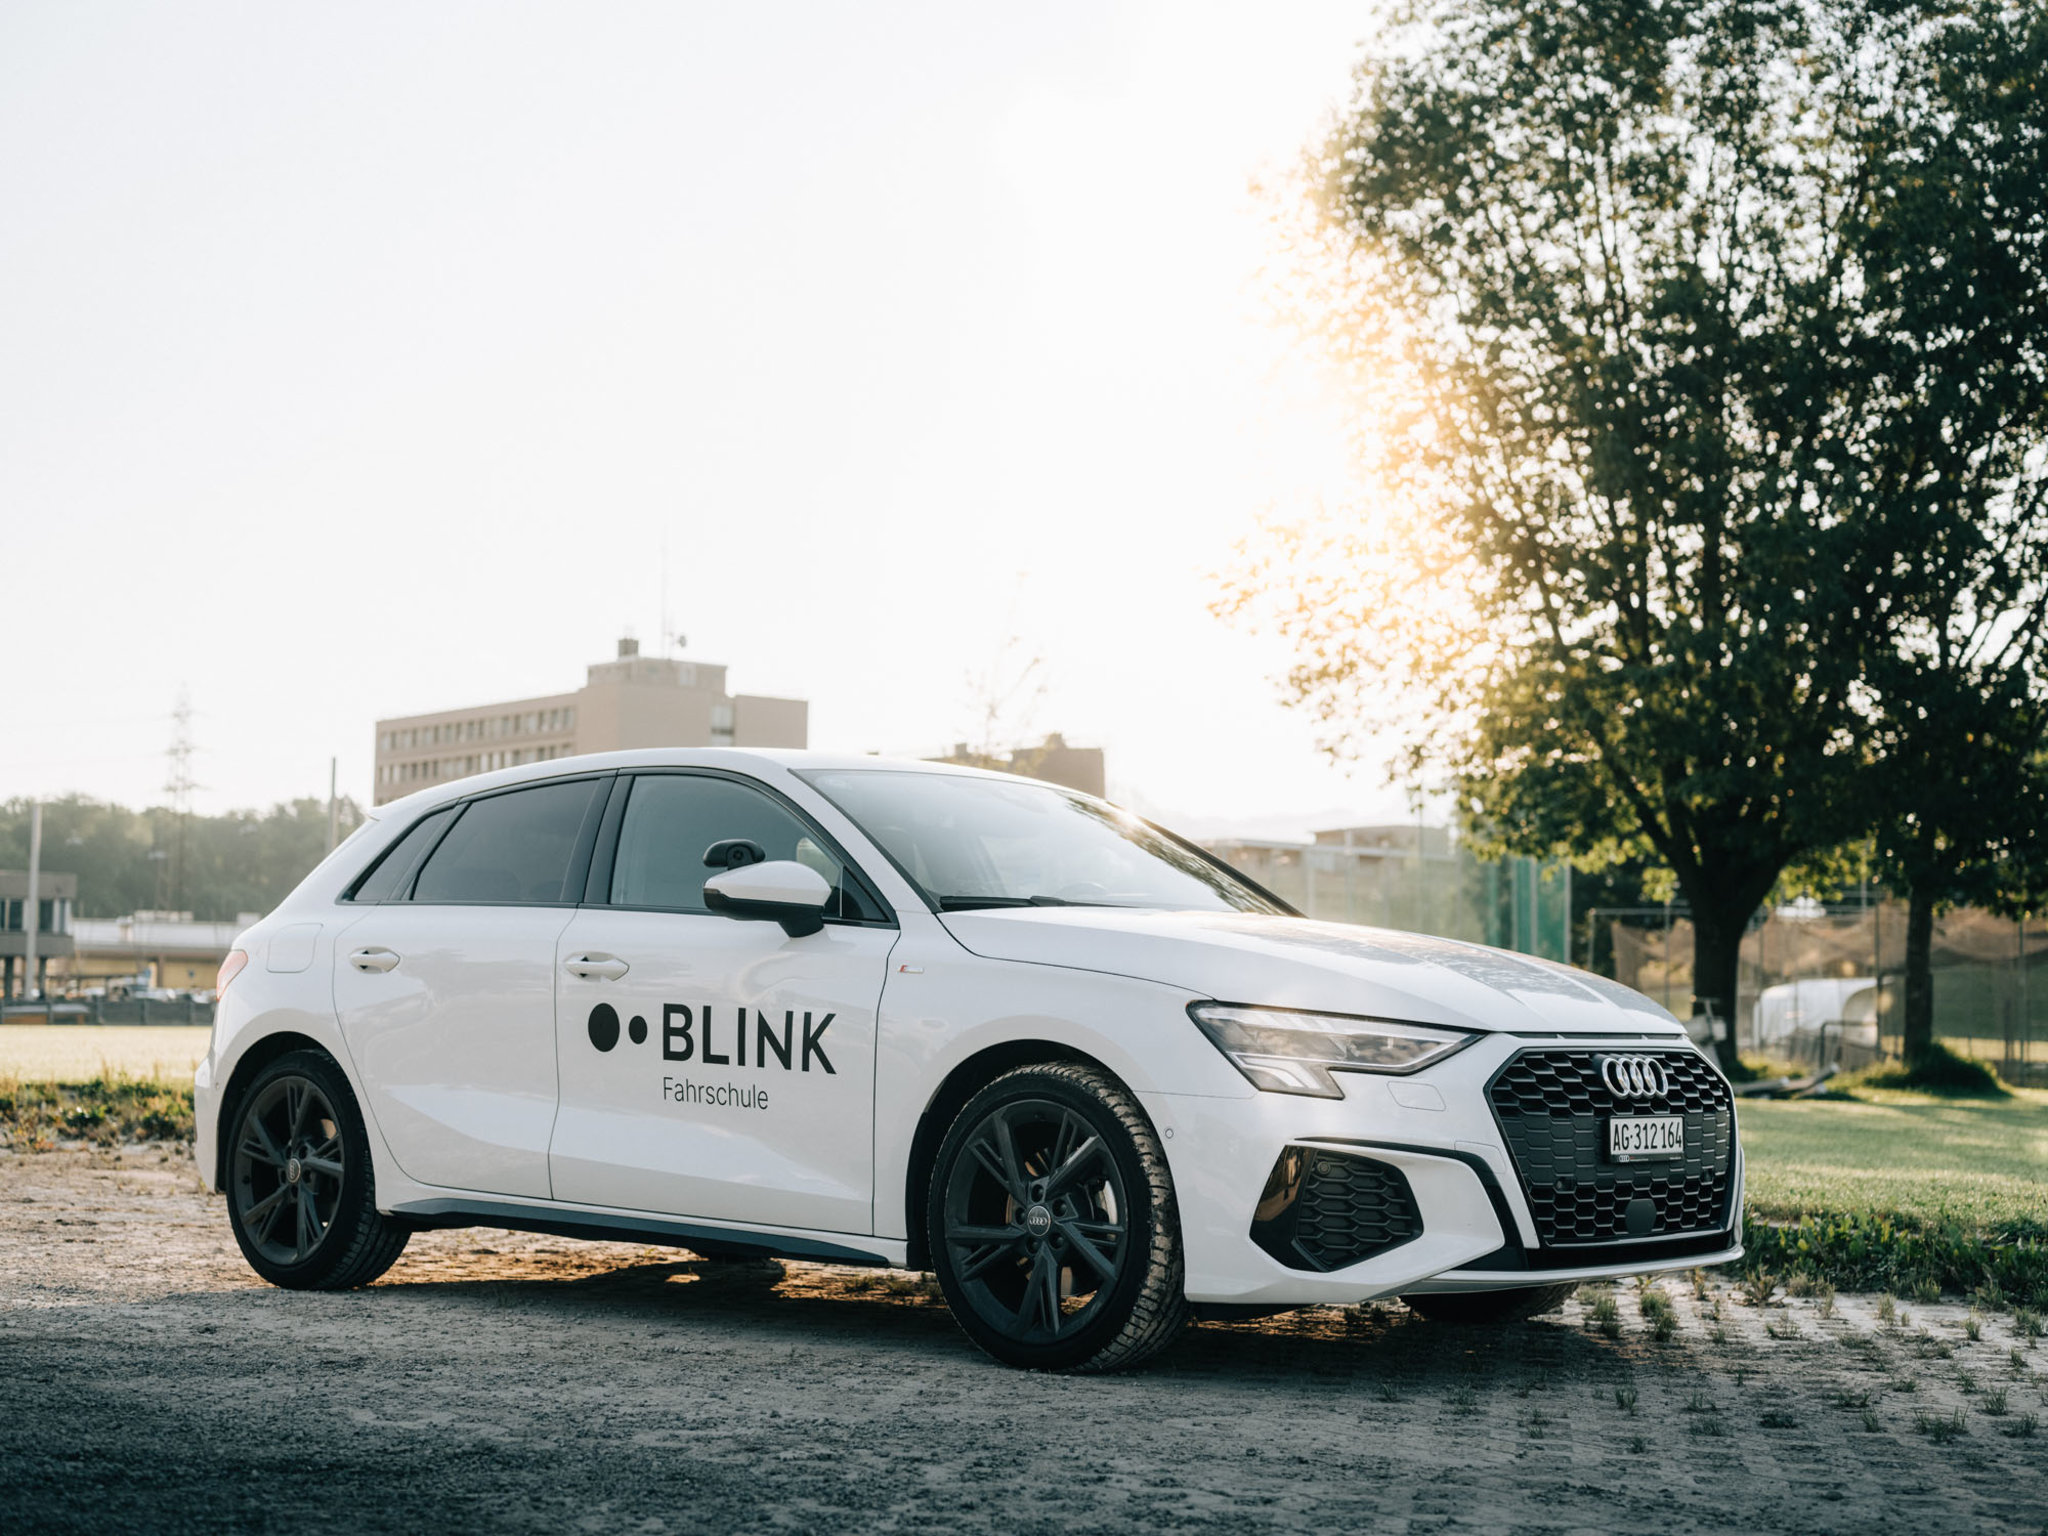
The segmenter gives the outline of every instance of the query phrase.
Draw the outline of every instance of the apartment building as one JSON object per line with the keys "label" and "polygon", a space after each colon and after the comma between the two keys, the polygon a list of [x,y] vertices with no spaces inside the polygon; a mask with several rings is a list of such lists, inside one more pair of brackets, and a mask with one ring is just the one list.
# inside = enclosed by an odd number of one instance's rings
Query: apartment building
{"label": "apartment building", "polygon": [[703,746],[806,747],[809,708],[805,700],[729,694],[724,665],[640,655],[637,640],[621,639],[615,659],[589,666],[584,687],[572,692],[377,721],[374,800],[378,805],[440,782],[496,769],[585,753],[647,747]]}

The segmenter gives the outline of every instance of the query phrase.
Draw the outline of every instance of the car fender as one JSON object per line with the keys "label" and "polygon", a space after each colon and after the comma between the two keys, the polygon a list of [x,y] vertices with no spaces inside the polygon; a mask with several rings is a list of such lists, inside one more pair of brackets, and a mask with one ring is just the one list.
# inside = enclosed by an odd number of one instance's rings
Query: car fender
{"label": "car fender", "polygon": [[238,1075],[249,1060],[284,1034],[304,1038],[331,1056],[343,1072],[364,1121],[380,1209],[389,1210],[396,1165],[378,1125],[333,1005],[332,970],[340,940],[359,914],[279,910],[235,940],[250,959],[218,1003],[209,1051],[195,1074],[195,1155],[202,1180],[216,1193],[223,1183],[224,1117],[232,1111]]}
{"label": "car fender", "polygon": [[964,1066],[994,1051],[1010,1058],[1021,1043],[1042,1042],[1056,1054],[1096,1060],[1135,1094],[1246,1099],[1257,1091],[1202,1037],[1185,1012],[1193,997],[1183,988],[1116,975],[1027,962],[994,961],[971,955],[936,927],[920,932],[909,926],[893,954],[880,1009],[875,1094],[876,1236],[906,1238],[920,1127],[941,1107],[940,1096]]}

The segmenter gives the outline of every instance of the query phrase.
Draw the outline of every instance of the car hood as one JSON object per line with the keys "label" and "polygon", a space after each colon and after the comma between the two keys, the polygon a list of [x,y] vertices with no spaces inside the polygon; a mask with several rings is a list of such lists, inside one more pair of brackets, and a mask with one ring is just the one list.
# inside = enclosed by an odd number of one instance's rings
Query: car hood
{"label": "car hood", "polygon": [[1099,971],[1181,987],[1201,997],[1236,1003],[1308,1009],[1485,1030],[1579,1034],[1684,1034],[1675,1017],[1649,999],[1616,983],[1563,965],[1489,947],[1404,932],[1274,915],[1072,907],[1045,907],[946,913],[941,920],[966,950],[988,958]]}

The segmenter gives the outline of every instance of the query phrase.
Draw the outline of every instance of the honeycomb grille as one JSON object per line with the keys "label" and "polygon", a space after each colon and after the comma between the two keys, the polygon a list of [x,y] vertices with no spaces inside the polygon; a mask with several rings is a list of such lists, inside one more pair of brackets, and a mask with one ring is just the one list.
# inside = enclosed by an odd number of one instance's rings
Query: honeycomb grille
{"label": "honeycomb grille", "polygon": [[[1614,1052],[1537,1050],[1515,1056],[1489,1084],[1489,1101],[1523,1184],[1540,1242],[1544,1247],[1600,1244],[1715,1231],[1726,1225],[1734,1159],[1733,1097],[1724,1080],[1695,1051],[1653,1051],[1670,1079],[1667,1092],[1649,1100],[1618,1100],[1600,1079],[1599,1058]],[[1616,1164],[1606,1160],[1606,1121],[1618,1114],[1679,1114],[1685,1121],[1685,1154],[1671,1162]]]}
{"label": "honeycomb grille", "polygon": [[1421,1236],[1423,1224],[1410,1186],[1401,1170],[1375,1160],[1318,1150],[1290,1149],[1276,1166],[1269,1189],[1276,1191],[1272,1214],[1254,1222],[1253,1239],[1291,1268],[1333,1270],[1355,1264]]}

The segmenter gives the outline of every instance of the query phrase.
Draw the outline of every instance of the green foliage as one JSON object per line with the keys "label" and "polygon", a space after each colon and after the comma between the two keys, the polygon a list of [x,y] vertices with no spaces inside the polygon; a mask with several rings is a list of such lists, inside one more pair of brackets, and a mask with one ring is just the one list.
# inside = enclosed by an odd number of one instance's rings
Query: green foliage
{"label": "green foliage", "polygon": [[1602,1294],[1595,1297],[1587,1310],[1587,1318],[1608,1339],[1619,1338],[1621,1330],[1619,1305],[1611,1294]]}
{"label": "green foliage", "polygon": [[1650,1289],[1642,1292],[1639,1302],[1639,1310],[1649,1324],[1653,1337],[1660,1343],[1669,1341],[1676,1334],[1677,1320],[1675,1308],[1669,1297],[1660,1290]]}
{"label": "green foliage", "polygon": [[1908,1063],[1884,1062],[1837,1080],[1834,1086],[1849,1093],[1861,1089],[1909,1090],[1954,1097],[2011,1097],[1990,1066],[1959,1054],[1937,1042]]}
{"label": "green foliage", "polygon": [[1803,1217],[1794,1223],[1775,1224],[1746,1215],[1743,1240],[1749,1263],[1817,1274],[1838,1288],[1914,1293],[1970,1290],[1991,1281],[2025,1305],[2048,1303],[2048,1241],[2037,1238],[2001,1242],[1962,1224],[1916,1224],[1881,1216],[1842,1214]]}
{"label": "green foliage", "polygon": [[1882,1324],[1902,1323],[1893,1295],[1932,1301],[1958,1291],[2018,1305],[2022,1319],[2048,1301],[2048,1219],[2038,1194],[2047,1176],[2038,1126],[2044,1095],[2013,1094],[2009,1102],[1745,1105],[1742,1118],[1752,1191],[1743,1236],[1750,1263],[1797,1276],[1791,1289],[1817,1293],[1821,1286],[1884,1291],[1877,1313]]}
{"label": "green foliage", "polygon": [[[188,818],[181,832],[176,815],[166,807],[139,811],[76,795],[43,803],[43,868],[78,875],[77,916],[96,918],[116,917],[147,909],[187,910],[202,920],[230,920],[243,911],[268,912],[319,862],[326,852],[327,802],[305,797],[261,812],[248,810]],[[26,800],[0,801],[0,868],[25,869],[29,843],[29,806]],[[365,818],[353,800],[339,805],[339,836],[347,836]]]}
{"label": "green foliage", "polygon": [[1290,687],[1338,748],[1403,705],[1414,712],[1412,770],[1451,784],[1478,836],[1505,850],[1600,862],[1652,857],[1676,877],[1696,924],[1695,990],[1729,1011],[1742,926],[1789,865],[1881,829],[1877,855],[1888,859],[1907,785],[1920,832],[1961,840],[1930,819],[1950,796],[1997,805],[2014,753],[1966,755],[1968,743],[2022,742],[1999,710],[2030,696],[2048,533],[2040,508],[2048,341],[2041,200],[2047,34],[2028,9],[1841,0],[1617,0],[1566,8],[1532,0],[1425,0],[1361,62],[1354,104],[1312,168],[1327,223],[1317,298],[1323,335],[1356,376],[1372,514],[1278,532],[1225,604],[1267,615],[1297,646]]}
{"label": "green foliage", "polygon": [[103,1146],[140,1141],[191,1141],[195,1131],[192,1086],[113,1072],[79,1083],[51,1083],[0,1077],[0,1142],[21,1151],[47,1150],[61,1141],[84,1141]]}
{"label": "green foliage", "polygon": [[2048,1238],[2048,1210],[2040,1192],[2048,1186],[2047,1092],[2015,1088],[2004,1098],[1956,1098],[1863,1091],[1859,1100],[1744,1102],[1738,1116],[1746,1159],[1746,1198],[1750,1211],[1766,1221],[1785,1222],[1809,1213],[1844,1213],[1914,1226],[1959,1225],[1998,1241]]}

